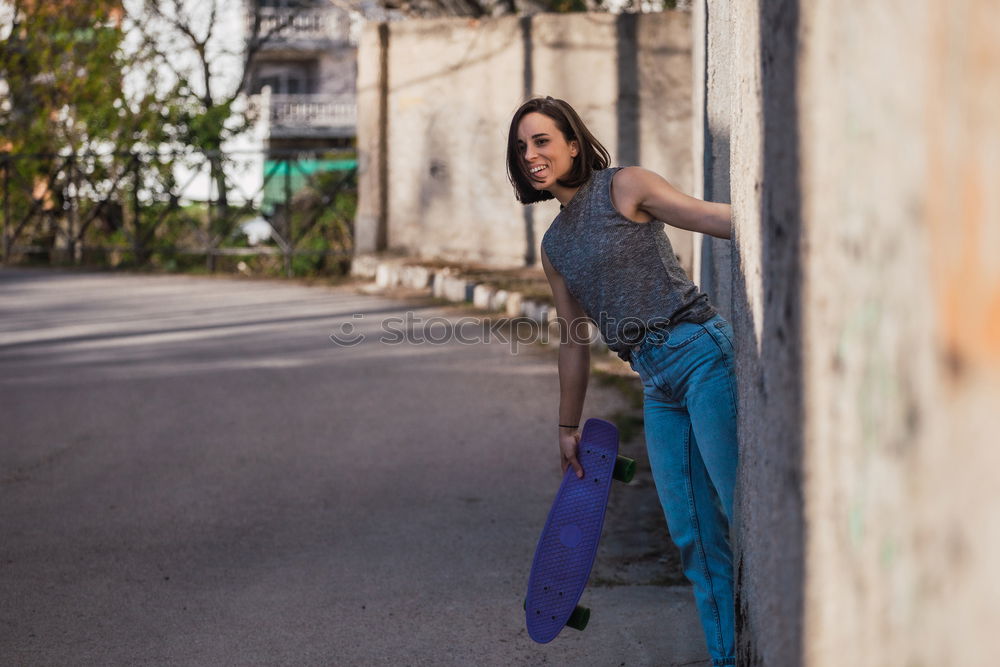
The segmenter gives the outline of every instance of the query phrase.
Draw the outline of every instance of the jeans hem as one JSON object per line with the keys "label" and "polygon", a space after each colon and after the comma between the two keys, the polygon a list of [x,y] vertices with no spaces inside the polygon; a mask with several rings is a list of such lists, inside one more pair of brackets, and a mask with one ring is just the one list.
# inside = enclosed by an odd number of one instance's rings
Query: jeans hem
{"label": "jeans hem", "polygon": [[733,666],[737,665],[735,656],[730,656],[730,657],[718,659],[712,659],[712,667],[720,667]]}

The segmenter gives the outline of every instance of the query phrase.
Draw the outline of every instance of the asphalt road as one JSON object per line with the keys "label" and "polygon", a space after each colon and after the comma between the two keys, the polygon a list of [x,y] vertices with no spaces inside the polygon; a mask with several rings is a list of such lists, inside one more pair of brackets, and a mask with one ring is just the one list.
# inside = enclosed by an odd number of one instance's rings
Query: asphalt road
{"label": "asphalt road", "polygon": [[[604,540],[609,554],[621,556],[583,596],[595,612],[585,633],[567,630],[550,645],[535,645],[526,635],[521,604],[533,549],[560,477],[554,433],[559,381],[552,350],[522,345],[515,354],[504,341],[389,344],[378,332],[389,317],[443,317],[431,334],[463,316],[462,310],[361,294],[353,286],[321,287],[237,279],[0,269],[0,663],[22,665],[704,665],[707,657],[689,588],[631,568],[630,553],[666,570],[672,566],[647,528]],[[639,521],[656,498],[642,479],[614,495],[618,514]],[[606,417],[622,406],[619,391],[591,384],[584,416]],[[353,346],[336,346],[329,337],[348,322],[366,339]]]}

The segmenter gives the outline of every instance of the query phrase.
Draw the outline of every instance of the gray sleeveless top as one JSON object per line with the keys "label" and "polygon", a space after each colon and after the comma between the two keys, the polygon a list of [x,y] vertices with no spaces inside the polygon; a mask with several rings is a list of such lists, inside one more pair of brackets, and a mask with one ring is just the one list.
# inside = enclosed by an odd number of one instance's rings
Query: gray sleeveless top
{"label": "gray sleeveless top", "polygon": [[542,248],[590,319],[594,321],[608,347],[626,361],[630,358],[631,347],[640,342],[648,331],[664,327],[675,321],[704,322],[717,314],[706,295],[700,291],[681,267],[664,230],[665,222],[654,220],[644,224],[631,221],[616,210],[611,201],[611,179],[621,167],[612,167],[594,172],[562,209],[543,236]]}

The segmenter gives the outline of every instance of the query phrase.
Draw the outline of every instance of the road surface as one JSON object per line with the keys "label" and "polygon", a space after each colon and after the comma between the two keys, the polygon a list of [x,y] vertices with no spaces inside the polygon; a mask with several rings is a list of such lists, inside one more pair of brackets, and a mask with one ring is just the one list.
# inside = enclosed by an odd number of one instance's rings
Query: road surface
{"label": "road surface", "polygon": [[[428,330],[439,336],[468,311],[362,294],[353,286],[315,287],[279,282],[0,268],[0,655],[3,664],[333,665],[708,665],[690,588],[630,576],[628,554],[665,564],[637,531],[604,540],[610,557],[622,556],[618,569],[605,558],[583,600],[593,608],[591,625],[584,634],[568,630],[548,646],[535,645],[525,633],[521,603],[533,549],[560,476],[555,442],[558,382],[553,350],[494,341],[390,344],[378,335],[387,318],[444,318]],[[650,485],[615,490],[613,510],[628,518],[655,501]],[[619,391],[591,384],[584,416],[608,416],[622,406]],[[334,344],[330,334],[347,331],[366,340],[352,346]]]}

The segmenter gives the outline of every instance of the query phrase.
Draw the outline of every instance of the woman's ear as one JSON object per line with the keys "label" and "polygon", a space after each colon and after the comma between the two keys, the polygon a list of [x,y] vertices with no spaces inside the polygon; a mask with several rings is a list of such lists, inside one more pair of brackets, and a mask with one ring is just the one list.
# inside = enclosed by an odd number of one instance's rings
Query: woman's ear
{"label": "woman's ear", "polygon": [[579,145],[578,141],[574,140],[570,142],[570,153],[572,158],[575,158],[579,153]]}

